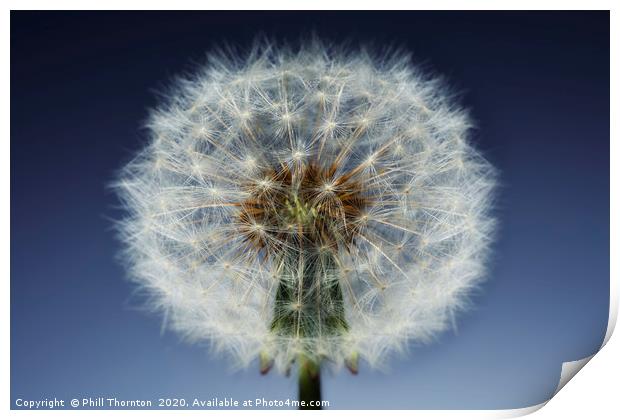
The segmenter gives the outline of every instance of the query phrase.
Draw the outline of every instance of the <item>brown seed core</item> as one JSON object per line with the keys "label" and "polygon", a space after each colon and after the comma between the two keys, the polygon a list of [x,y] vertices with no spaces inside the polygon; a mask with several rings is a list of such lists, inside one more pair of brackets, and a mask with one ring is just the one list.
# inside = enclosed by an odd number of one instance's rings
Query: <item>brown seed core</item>
{"label": "brown seed core", "polygon": [[369,201],[364,194],[364,186],[356,174],[350,173],[336,176],[334,167],[324,168],[314,162],[306,165],[292,168],[285,164],[279,169],[271,169],[264,172],[258,181],[246,184],[246,189],[250,194],[250,198],[239,204],[240,209],[238,217],[240,228],[245,237],[245,241],[258,251],[262,251],[267,255],[276,253],[288,244],[295,244],[337,250],[342,247],[348,248],[362,227],[361,217]]}

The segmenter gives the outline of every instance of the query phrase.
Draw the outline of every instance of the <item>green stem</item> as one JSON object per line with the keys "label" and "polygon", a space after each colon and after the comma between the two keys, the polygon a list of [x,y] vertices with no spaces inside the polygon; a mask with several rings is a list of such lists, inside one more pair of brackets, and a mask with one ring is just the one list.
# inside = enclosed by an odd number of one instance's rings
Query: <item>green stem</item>
{"label": "green stem", "polygon": [[310,360],[303,356],[299,356],[299,398],[300,404],[299,409],[304,410],[321,410],[321,404],[315,405],[322,400],[321,399],[320,365]]}
{"label": "green stem", "polygon": [[270,329],[280,337],[293,337],[303,344],[297,355],[299,382],[299,409],[321,409],[320,403],[315,407],[315,403],[321,401],[320,362],[321,357],[316,345],[323,340],[343,334],[348,328],[344,315],[344,300],[338,277],[338,270],[335,258],[331,253],[319,253],[313,244],[307,244],[306,248],[299,245],[297,252],[291,251],[283,255],[279,274],[280,280],[275,297],[274,314]]}

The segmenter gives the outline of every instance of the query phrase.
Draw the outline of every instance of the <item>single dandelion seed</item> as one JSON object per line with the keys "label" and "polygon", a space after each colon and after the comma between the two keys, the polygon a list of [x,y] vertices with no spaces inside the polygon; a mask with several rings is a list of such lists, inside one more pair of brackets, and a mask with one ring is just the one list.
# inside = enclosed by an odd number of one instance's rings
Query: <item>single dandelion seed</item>
{"label": "single dandelion seed", "polygon": [[320,400],[320,369],[345,367],[357,374],[362,360],[371,367],[381,367],[390,353],[404,350],[409,342],[426,341],[453,323],[454,313],[464,307],[467,293],[482,280],[495,220],[489,214],[496,171],[468,142],[469,118],[447,97],[441,84],[421,74],[401,53],[379,59],[366,51],[344,51],[315,40],[297,49],[257,42],[250,53],[242,57],[214,53],[200,72],[175,84],[167,101],[152,113],[148,126],[152,141],[123,169],[115,185],[129,214],[119,224],[132,279],[147,292],[154,307],[165,312],[168,326],[195,342],[209,341],[215,350],[227,353],[241,368],[258,359],[262,374],[274,368],[285,374],[297,368],[301,401]]}

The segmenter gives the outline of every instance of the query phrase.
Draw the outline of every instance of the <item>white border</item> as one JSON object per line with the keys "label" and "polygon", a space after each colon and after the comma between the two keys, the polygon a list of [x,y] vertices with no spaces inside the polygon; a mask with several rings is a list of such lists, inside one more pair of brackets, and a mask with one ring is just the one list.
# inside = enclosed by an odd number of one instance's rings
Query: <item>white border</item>
{"label": "white border", "polygon": [[[39,1],[9,1],[3,2],[8,6],[0,21],[3,40],[1,44],[3,64],[0,68],[5,86],[1,117],[5,134],[4,153],[0,154],[0,164],[5,175],[0,185],[4,205],[0,206],[0,225],[5,238],[0,255],[4,276],[4,309],[1,323],[6,343],[1,349],[2,371],[8,373],[10,368],[9,340],[10,336],[10,234],[10,129],[9,125],[10,95],[10,10],[80,9],[85,10],[136,10],[157,9],[198,10],[208,5],[211,10],[235,9],[258,10],[257,5],[264,9],[319,10],[349,9],[372,10],[378,5],[387,10],[488,10],[611,10],[611,74],[618,74],[617,55],[619,21],[611,1],[587,1],[565,0],[561,2],[538,0],[505,1],[479,0],[462,1],[457,0],[411,1],[383,0],[377,4],[362,0],[352,1],[318,0],[308,1],[265,0],[255,3],[249,1],[229,0],[216,3],[197,0],[152,1],[110,0],[105,2],[69,0],[51,2]],[[534,418],[582,419],[586,415],[595,418],[611,418],[610,413],[617,413],[617,385],[620,372],[618,357],[620,346],[617,339],[609,341],[615,327],[618,311],[618,263],[611,257],[610,304],[609,321],[604,343],[605,349],[596,355],[591,355],[579,361],[564,363],[556,393],[562,390],[544,410],[540,410],[547,402],[534,406],[511,410],[427,411],[359,411],[351,412],[340,410],[318,412],[278,411],[103,411],[83,411],[79,410],[43,411],[10,410],[10,377],[7,373],[1,386],[3,411],[11,417],[45,418],[101,418],[111,416],[130,419],[143,418],[150,419],[188,417],[198,418],[213,417],[237,417],[246,414],[258,419],[270,419],[294,415],[330,417],[335,418],[344,415],[364,416],[388,415],[392,418],[464,418],[479,419],[516,417],[536,412]],[[616,122],[612,117],[611,124],[610,160],[611,170],[611,215],[620,214],[617,189],[618,181],[618,135]],[[619,231],[617,219],[610,219],[610,256],[617,256]],[[611,78],[611,115],[618,115],[618,84]],[[573,381],[563,389],[569,380],[591,360],[590,367],[581,374],[579,381]]]}
{"label": "white border", "polygon": [[610,0],[592,0],[588,1],[578,0],[523,0],[519,1],[511,0],[415,0],[384,0],[380,2],[365,0],[299,0],[294,2],[287,0],[261,0],[260,2],[248,0],[205,1],[199,0],[176,0],[172,1],[162,0],[110,0],[106,1],[64,0],[58,0],[53,2],[42,0],[8,0],[9,9],[16,10],[69,10],[73,9],[84,10],[176,10],[375,10],[379,9],[384,10],[611,10],[614,2]]}

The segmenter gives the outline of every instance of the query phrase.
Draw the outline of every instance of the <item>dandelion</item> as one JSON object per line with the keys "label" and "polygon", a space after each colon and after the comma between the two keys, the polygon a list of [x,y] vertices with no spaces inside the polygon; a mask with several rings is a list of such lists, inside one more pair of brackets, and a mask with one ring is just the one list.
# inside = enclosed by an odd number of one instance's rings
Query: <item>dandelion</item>
{"label": "dandelion", "polygon": [[153,111],[148,124],[150,143],[124,169],[115,184],[129,215],[119,223],[131,276],[149,297],[152,307],[163,312],[168,326],[193,342],[208,342],[215,351],[227,353],[242,368],[259,359],[263,374],[273,367],[287,374],[295,364],[300,378],[300,400],[320,399],[320,368],[338,369],[345,366],[356,374],[360,358],[372,367],[382,366],[390,353],[405,350],[410,342],[425,342],[454,322],[454,314],[465,306],[467,295],[484,277],[484,267],[494,223],[489,213],[495,175],[492,167],[468,141],[470,122],[465,112],[453,103],[438,80],[427,77],[410,64],[409,56],[398,52],[380,58],[363,50],[349,52],[315,41],[296,49],[259,42],[244,56],[214,52],[202,69],[176,83],[165,104]]}

